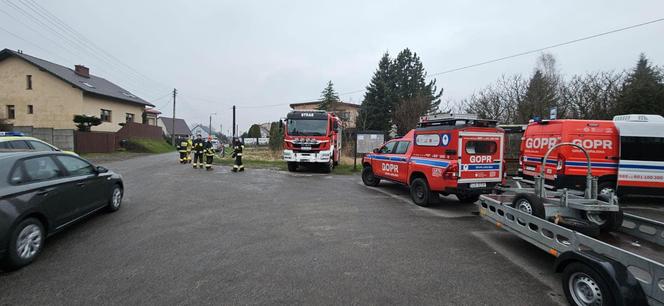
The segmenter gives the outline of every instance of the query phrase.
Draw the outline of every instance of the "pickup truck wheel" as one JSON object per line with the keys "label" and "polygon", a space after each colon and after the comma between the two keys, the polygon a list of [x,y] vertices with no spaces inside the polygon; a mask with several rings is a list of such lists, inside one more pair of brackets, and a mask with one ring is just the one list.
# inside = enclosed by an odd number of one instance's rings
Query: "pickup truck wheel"
{"label": "pickup truck wheel", "polygon": [[410,189],[411,197],[414,203],[419,206],[426,207],[438,202],[439,196],[436,192],[432,192],[429,187],[427,181],[423,178],[416,178],[411,182]]}
{"label": "pickup truck wheel", "polygon": [[578,262],[574,262],[566,266],[563,272],[562,285],[568,302],[572,305],[615,305],[614,299],[605,280],[593,269],[586,265]]}
{"label": "pickup truck wheel", "polygon": [[298,167],[297,163],[295,162],[287,162],[288,170],[290,172],[296,172]]}
{"label": "pickup truck wheel", "polygon": [[461,203],[473,203],[479,200],[480,195],[475,193],[457,193],[459,194],[455,194],[455,195]]}
{"label": "pickup truck wheel", "polygon": [[375,176],[371,167],[367,166],[363,168],[362,173],[362,180],[365,185],[373,187],[378,186],[379,182],[380,184],[380,179]]}
{"label": "pickup truck wheel", "polygon": [[518,193],[515,197],[512,203],[513,208],[537,217],[545,220],[545,210],[544,205],[541,199],[535,195],[530,193]]}

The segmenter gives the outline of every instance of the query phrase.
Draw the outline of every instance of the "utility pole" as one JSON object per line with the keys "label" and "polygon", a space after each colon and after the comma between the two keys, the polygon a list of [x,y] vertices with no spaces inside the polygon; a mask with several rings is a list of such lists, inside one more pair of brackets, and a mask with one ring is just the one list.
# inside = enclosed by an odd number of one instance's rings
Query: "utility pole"
{"label": "utility pole", "polygon": [[173,113],[172,128],[171,143],[174,147],[175,145],[175,127],[176,105],[176,101],[177,89],[174,88],[173,91]]}
{"label": "utility pole", "polygon": [[232,108],[233,124],[233,132],[232,137],[236,137],[236,107],[234,104]]}

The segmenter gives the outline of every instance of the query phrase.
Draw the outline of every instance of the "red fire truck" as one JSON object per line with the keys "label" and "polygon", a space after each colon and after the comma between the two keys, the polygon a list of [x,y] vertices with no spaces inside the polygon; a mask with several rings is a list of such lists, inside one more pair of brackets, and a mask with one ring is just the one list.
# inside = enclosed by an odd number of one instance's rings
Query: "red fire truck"
{"label": "red fire truck", "polygon": [[[580,145],[589,153],[592,169],[592,175],[599,177],[598,192],[605,195],[615,191],[620,196],[632,194],[664,194],[664,155],[660,152],[664,152],[664,118],[657,115],[623,115],[615,117],[613,121],[607,120],[545,120],[529,123],[522,139],[519,173],[528,181],[541,170],[542,157],[548,149],[560,142],[570,142]],[[554,150],[546,162],[545,176],[549,188],[561,188],[584,189],[587,164],[585,156],[579,149],[567,146]]]}
{"label": "red fire truck", "polygon": [[321,165],[326,172],[331,172],[334,166],[338,164],[340,156],[341,144],[341,122],[339,118],[332,113],[320,110],[307,110],[303,111],[293,111],[287,114],[284,141],[283,159],[287,162],[289,171],[293,172],[297,170],[299,165]]}
{"label": "red fire truck", "polygon": [[444,195],[453,194],[462,202],[476,202],[480,194],[491,192],[496,185],[501,183],[504,178],[503,147],[504,131],[496,126],[496,121],[480,119],[475,115],[467,114],[440,114],[421,117],[418,127],[403,137],[386,142],[382,147],[364,157],[362,177],[364,184],[376,187],[382,179],[409,185],[412,199],[416,205],[425,206],[437,202],[440,194]]}

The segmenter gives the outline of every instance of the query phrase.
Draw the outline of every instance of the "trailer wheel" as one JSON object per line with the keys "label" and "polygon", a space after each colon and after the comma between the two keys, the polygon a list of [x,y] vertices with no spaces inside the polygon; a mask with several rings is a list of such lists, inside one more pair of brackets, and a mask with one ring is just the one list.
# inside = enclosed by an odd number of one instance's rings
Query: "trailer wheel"
{"label": "trailer wheel", "polygon": [[380,179],[375,176],[374,174],[371,166],[367,166],[363,168],[362,173],[362,180],[365,185],[373,187],[378,186],[379,182],[380,184]]}
{"label": "trailer wheel", "polygon": [[288,171],[291,172],[296,172],[298,167],[297,163],[295,162],[289,162],[287,163],[288,167]]}
{"label": "trailer wheel", "polygon": [[[601,231],[606,232],[616,231],[622,226],[623,220],[623,212],[624,211],[620,210],[616,212],[585,212],[584,216],[589,222],[598,225]],[[602,201],[609,202],[610,200],[608,195],[602,194],[598,195],[598,199]]]}
{"label": "trailer wheel", "polygon": [[415,178],[410,185],[410,189],[411,197],[414,203],[419,206],[425,207],[429,206],[438,202],[439,198],[438,193],[431,191],[425,178]]}
{"label": "trailer wheel", "polygon": [[558,225],[562,226],[569,229],[576,231],[590,237],[596,237],[600,235],[600,228],[597,224],[590,222],[573,218],[567,217],[563,217],[558,221]]}
{"label": "trailer wheel", "polygon": [[589,305],[614,305],[615,301],[610,291],[607,283],[595,270],[584,264],[578,262],[574,262],[566,266],[563,272],[562,285],[567,299],[570,304],[582,306]]}
{"label": "trailer wheel", "polygon": [[516,209],[545,220],[545,210],[544,205],[541,199],[535,195],[530,193],[518,193],[515,197],[511,205]]}

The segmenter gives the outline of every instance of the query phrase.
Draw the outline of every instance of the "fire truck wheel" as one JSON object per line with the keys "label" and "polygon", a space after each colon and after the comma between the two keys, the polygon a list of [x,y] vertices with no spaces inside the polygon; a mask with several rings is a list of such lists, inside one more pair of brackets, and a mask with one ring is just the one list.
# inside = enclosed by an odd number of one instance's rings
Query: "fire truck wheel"
{"label": "fire truck wheel", "polygon": [[411,182],[410,189],[411,197],[414,203],[419,206],[426,207],[430,205],[438,202],[439,198],[439,194],[430,190],[426,179],[422,178],[416,178]]}
{"label": "fire truck wheel", "polygon": [[297,163],[295,162],[289,162],[287,163],[288,167],[288,171],[291,172],[296,172],[298,167]]}
{"label": "fire truck wheel", "polygon": [[524,212],[542,219],[545,219],[545,212],[544,205],[541,199],[534,194],[528,193],[518,193],[515,197],[512,203],[514,208]]}
{"label": "fire truck wheel", "polygon": [[570,217],[563,217],[559,219],[557,224],[564,227],[578,232],[590,237],[596,237],[600,235],[600,228],[598,225],[588,221],[575,219]]}
{"label": "fire truck wheel", "polygon": [[615,301],[608,285],[602,276],[593,269],[587,265],[579,262],[573,262],[566,266],[563,272],[562,281],[563,290],[568,301],[571,305],[615,305]]}
{"label": "fire truck wheel", "polygon": [[321,165],[323,166],[323,172],[326,173],[331,173],[333,171],[334,165],[332,161],[329,162],[329,163]]}
{"label": "fire truck wheel", "polygon": [[456,194],[456,196],[461,203],[473,203],[479,200],[480,195],[475,193],[460,193]]}
{"label": "fire truck wheel", "polygon": [[380,179],[375,176],[371,167],[367,166],[363,168],[362,173],[362,179],[364,184],[368,186],[374,187],[379,185],[378,184],[380,183]]}

